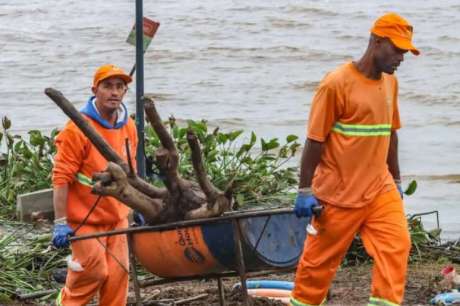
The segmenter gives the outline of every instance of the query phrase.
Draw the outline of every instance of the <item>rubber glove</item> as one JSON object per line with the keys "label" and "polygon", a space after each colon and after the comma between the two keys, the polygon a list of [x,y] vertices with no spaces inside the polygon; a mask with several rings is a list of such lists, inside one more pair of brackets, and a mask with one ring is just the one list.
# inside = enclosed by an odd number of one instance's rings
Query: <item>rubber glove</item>
{"label": "rubber glove", "polygon": [[144,216],[139,212],[138,211],[134,211],[133,214],[133,219],[136,224],[140,226],[144,226],[146,224]]}
{"label": "rubber glove", "polygon": [[302,190],[299,190],[295,203],[294,213],[298,218],[303,217],[311,217],[313,214],[313,209],[311,209],[315,206],[319,206],[319,203],[316,197],[312,194],[311,189],[312,188],[302,188]]}
{"label": "rubber glove", "polygon": [[61,248],[68,247],[70,243],[69,241],[69,237],[73,235],[74,233],[72,229],[70,228],[68,224],[55,224],[54,228],[52,241],[53,245],[57,248]]}

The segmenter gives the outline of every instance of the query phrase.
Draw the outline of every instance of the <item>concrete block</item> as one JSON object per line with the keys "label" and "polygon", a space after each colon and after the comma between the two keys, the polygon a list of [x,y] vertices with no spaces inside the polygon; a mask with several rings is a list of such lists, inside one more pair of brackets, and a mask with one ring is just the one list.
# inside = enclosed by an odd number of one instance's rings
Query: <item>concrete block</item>
{"label": "concrete block", "polygon": [[54,218],[53,195],[53,189],[46,189],[24,194],[18,195],[17,200],[17,209],[16,209],[18,220],[25,222],[30,222],[39,219],[48,218],[46,219],[53,220]]}

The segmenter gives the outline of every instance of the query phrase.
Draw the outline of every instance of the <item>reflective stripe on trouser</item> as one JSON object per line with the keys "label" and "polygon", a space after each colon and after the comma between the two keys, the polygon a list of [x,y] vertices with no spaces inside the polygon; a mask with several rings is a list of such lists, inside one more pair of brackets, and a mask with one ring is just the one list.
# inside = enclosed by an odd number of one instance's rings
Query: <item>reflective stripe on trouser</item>
{"label": "reflective stripe on trouser", "polygon": [[291,296],[289,305],[292,306],[320,306],[325,305],[325,300],[320,304],[319,305],[309,304],[303,303],[297,300],[293,297]]}
{"label": "reflective stripe on trouser", "polygon": [[[87,305],[98,292],[99,294],[99,306],[126,306],[128,290],[128,281],[129,275],[125,269],[129,269],[128,250],[126,235],[114,235],[116,236],[103,237],[96,239],[81,240],[73,242],[71,246],[72,252],[72,259],[80,263],[84,270],[80,272],[69,269],[67,274],[66,283],[60,294],[60,299],[56,301],[56,305],[73,306]],[[89,234],[99,232],[104,232],[117,229],[127,228],[129,222],[125,219],[114,226],[85,224],[78,231],[78,235]],[[70,224],[74,229],[77,224]]]}
{"label": "reflective stripe on trouser", "polygon": [[384,299],[372,297],[369,300],[368,306],[399,306],[399,304],[396,304]]}
{"label": "reflective stripe on trouser", "polygon": [[62,293],[63,289],[62,288],[59,292],[59,293],[56,299],[56,306],[63,306],[62,301]]}
{"label": "reflective stripe on trouser", "polygon": [[395,189],[378,196],[373,202],[361,208],[343,208],[324,203],[324,208],[320,218],[315,218],[313,222],[315,227],[318,231],[318,235],[307,237],[302,255],[297,268],[295,283],[292,295],[295,300],[305,304],[318,305],[324,300],[337,269],[356,234],[360,233],[365,249],[374,260],[374,265],[372,275],[372,282],[371,297],[397,304],[401,303],[403,299],[408,257],[411,246],[407,223],[399,193]]}

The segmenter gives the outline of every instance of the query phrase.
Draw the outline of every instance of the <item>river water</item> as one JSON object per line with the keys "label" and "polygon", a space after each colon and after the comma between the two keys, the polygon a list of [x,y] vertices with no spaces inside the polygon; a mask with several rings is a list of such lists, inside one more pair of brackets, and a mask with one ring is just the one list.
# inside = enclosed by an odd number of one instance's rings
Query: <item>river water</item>
{"label": "river water", "polygon": [[[417,192],[406,200],[407,213],[416,213],[438,210],[445,238],[460,238],[459,204],[460,188],[460,72],[460,33],[457,29],[460,22],[460,2],[450,0],[362,1],[356,0],[338,1],[208,0],[159,0],[144,2],[144,15],[162,23],[145,56],[145,93],[156,95],[160,113],[165,117],[172,114],[179,119],[204,119],[225,129],[244,129],[265,137],[285,137],[289,134],[296,134],[304,140],[306,119],[314,89],[323,75],[345,61],[359,58],[367,44],[370,26],[375,18],[388,11],[398,12],[411,21],[415,30],[414,42],[423,54],[418,57],[408,54],[398,71],[401,114],[404,126],[400,133],[400,161],[404,184],[415,178],[419,185]],[[66,117],[43,93],[44,88],[53,87],[60,90],[79,107],[85,102],[90,93],[90,85],[93,72],[100,64],[114,62],[129,71],[135,60],[135,48],[125,42],[135,19],[135,0],[90,1],[86,0],[0,0],[0,115],[12,118],[14,132],[22,133],[34,128],[46,131],[64,124]],[[130,111],[134,113],[135,87],[133,83],[126,99]],[[433,215],[423,218],[429,228],[435,225]]]}

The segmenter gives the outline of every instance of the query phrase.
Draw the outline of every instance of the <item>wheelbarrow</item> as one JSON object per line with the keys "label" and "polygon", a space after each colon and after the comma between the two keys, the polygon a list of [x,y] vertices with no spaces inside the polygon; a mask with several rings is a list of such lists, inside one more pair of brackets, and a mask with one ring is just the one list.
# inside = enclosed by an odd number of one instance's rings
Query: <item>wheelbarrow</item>
{"label": "wheelbarrow", "polygon": [[140,305],[140,295],[139,288],[162,283],[205,278],[216,278],[218,282],[220,302],[221,306],[225,304],[221,278],[229,276],[239,276],[242,284],[243,302],[248,305],[246,282],[247,275],[261,272],[270,273],[282,270],[288,270],[295,267],[303,250],[303,246],[306,236],[306,226],[310,220],[306,218],[297,218],[293,213],[292,209],[263,209],[257,210],[230,212],[219,217],[175,222],[152,226],[143,226],[92,235],[73,237],[73,240],[86,239],[104,236],[127,234],[130,245],[132,264],[135,257],[146,270],[164,279],[139,282],[134,267],[131,271],[136,293],[137,304]]}

